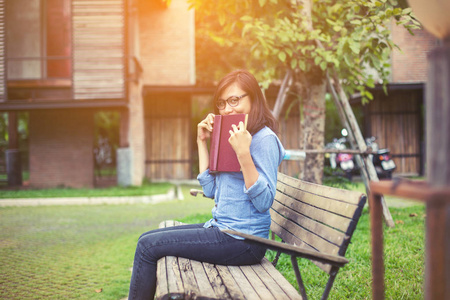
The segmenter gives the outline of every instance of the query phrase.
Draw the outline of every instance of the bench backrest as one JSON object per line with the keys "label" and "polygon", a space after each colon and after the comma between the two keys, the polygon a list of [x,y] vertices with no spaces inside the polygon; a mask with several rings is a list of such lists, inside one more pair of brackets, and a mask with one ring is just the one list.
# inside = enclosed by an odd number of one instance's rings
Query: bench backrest
{"label": "bench backrest", "polygon": [[[271,210],[272,219],[271,230],[285,242],[329,254],[344,256],[366,201],[366,196],[362,193],[324,186],[302,181],[278,172],[277,192]],[[327,273],[331,273],[331,266],[317,262],[313,262]]]}

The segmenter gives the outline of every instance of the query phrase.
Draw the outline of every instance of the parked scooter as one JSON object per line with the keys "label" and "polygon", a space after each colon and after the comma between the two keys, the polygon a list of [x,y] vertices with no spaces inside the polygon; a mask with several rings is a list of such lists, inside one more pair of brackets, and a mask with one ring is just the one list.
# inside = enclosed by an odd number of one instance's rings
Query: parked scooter
{"label": "parked scooter", "polygon": [[370,154],[368,158],[371,158],[378,176],[381,179],[392,179],[392,174],[396,167],[395,162],[391,158],[389,149],[378,149],[378,144],[375,142],[376,140],[375,136],[370,138],[366,138],[366,142],[367,146],[371,148],[376,154]]}
{"label": "parked scooter", "polygon": [[[345,177],[352,181],[353,171],[354,173],[355,165],[353,159],[353,155],[348,153],[328,153],[327,158],[329,158],[331,168],[333,169],[340,168],[345,173]],[[333,139],[333,142],[327,144],[324,148],[328,149],[343,150],[347,149],[346,144],[346,139],[347,138],[343,137],[338,139]]]}

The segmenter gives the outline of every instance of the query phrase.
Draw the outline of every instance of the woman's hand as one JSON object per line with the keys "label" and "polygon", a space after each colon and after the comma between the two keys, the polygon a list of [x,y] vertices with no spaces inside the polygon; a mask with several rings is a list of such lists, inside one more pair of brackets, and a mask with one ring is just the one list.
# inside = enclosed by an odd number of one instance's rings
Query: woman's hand
{"label": "woman's hand", "polygon": [[198,127],[197,138],[197,142],[204,141],[205,141],[210,138],[213,127],[214,120],[215,114],[211,113],[207,115],[205,119],[200,122],[197,127]]}
{"label": "woman's hand", "polygon": [[233,124],[232,126],[232,130],[229,131],[230,135],[229,142],[239,158],[240,156],[251,153],[250,152],[250,147],[252,139],[251,135],[246,129],[243,122],[241,121],[238,126],[237,126]]}
{"label": "woman's hand", "polygon": [[240,122],[238,126],[232,124],[232,130],[230,130],[230,135],[229,142],[236,153],[240,164],[243,175],[246,188],[248,189],[258,180],[259,174],[254,163],[250,153],[250,146],[252,141],[252,137],[250,133],[245,129],[243,122]]}

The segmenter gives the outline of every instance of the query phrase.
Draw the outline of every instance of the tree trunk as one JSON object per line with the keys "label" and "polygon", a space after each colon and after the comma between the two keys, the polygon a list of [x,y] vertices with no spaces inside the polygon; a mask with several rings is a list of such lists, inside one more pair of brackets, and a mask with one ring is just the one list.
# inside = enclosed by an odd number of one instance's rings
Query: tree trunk
{"label": "tree trunk", "polygon": [[[300,126],[303,136],[300,137],[299,148],[307,150],[314,149],[324,149],[325,109],[325,102],[326,86],[325,73],[319,67],[315,66],[307,73],[301,74],[301,76],[296,76],[297,81],[295,85],[298,94],[301,95],[302,103],[300,114]],[[307,154],[302,169],[300,178],[306,181],[321,184],[323,174],[324,158],[324,154]],[[312,31],[313,27],[311,15],[311,0],[297,0],[297,6],[306,22],[307,30]]]}
{"label": "tree trunk", "polygon": [[[296,84],[298,94],[302,96],[300,116],[300,126],[302,135],[299,139],[299,149],[303,149],[307,150],[314,149],[324,149],[325,111],[325,104],[326,82],[324,77],[320,78],[313,76],[313,78],[309,77],[303,79],[301,84]],[[303,164],[300,178],[306,181],[321,184],[322,180],[324,161],[324,154],[307,154]]]}

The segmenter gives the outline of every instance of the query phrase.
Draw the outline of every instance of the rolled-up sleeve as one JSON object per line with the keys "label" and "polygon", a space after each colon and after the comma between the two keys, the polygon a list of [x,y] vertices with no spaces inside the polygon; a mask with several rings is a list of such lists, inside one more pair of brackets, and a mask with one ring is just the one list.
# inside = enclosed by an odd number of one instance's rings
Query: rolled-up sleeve
{"label": "rolled-up sleeve", "polygon": [[204,195],[209,198],[214,198],[215,190],[216,188],[215,175],[211,174],[210,173],[208,168],[207,170],[201,173],[197,176],[197,178],[199,182],[202,187]]}

